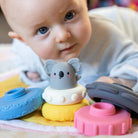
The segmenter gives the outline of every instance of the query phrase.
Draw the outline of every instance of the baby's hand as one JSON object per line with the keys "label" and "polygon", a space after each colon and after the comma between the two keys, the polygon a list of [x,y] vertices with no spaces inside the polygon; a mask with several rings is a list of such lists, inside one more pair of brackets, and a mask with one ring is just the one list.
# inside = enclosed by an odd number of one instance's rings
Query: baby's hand
{"label": "baby's hand", "polygon": [[103,76],[96,80],[96,81],[100,82],[113,83],[119,83],[123,84],[119,79],[115,78],[111,78],[106,76]]}
{"label": "baby's hand", "polygon": [[115,77],[117,78],[112,78],[105,76],[103,76],[96,80],[96,81],[100,82],[113,83],[119,83],[127,86],[128,87],[132,88],[136,83],[136,81],[132,80],[131,80],[120,78]]}
{"label": "baby's hand", "polygon": [[26,74],[29,79],[35,82],[41,81],[40,74],[36,72],[27,71]]}

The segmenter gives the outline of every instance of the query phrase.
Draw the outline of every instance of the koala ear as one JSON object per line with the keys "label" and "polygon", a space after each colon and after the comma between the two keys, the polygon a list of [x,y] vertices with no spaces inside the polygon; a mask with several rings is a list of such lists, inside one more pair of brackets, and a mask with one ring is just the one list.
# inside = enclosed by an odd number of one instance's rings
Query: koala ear
{"label": "koala ear", "polygon": [[47,59],[44,65],[44,68],[48,76],[51,74],[52,67],[57,63],[53,60],[51,59],[48,60]]}
{"label": "koala ear", "polygon": [[69,60],[68,63],[69,64],[74,68],[76,72],[79,72],[80,70],[80,66],[81,68],[80,62],[78,58],[73,58]]}

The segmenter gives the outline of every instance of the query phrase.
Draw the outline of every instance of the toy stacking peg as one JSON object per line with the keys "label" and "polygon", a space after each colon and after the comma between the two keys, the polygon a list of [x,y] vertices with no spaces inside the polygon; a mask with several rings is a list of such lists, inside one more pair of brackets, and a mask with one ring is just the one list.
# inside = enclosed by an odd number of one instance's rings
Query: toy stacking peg
{"label": "toy stacking peg", "polygon": [[80,63],[78,58],[73,58],[66,62],[56,62],[53,60],[47,60],[45,64],[45,70],[48,76],[50,84],[50,86],[45,89],[43,94],[42,95],[43,99],[47,102],[42,106],[42,115],[47,119],[54,121],[73,121],[74,119],[75,112],[82,107],[89,105],[88,101],[85,99],[84,98],[86,94],[86,88],[76,82],[80,79],[80,76],[78,75],[80,71]]}
{"label": "toy stacking peg", "polygon": [[55,105],[67,105],[76,104],[82,101],[86,94],[86,89],[81,85],[76,82],[80,79],[80,75],[79,77],[78,73],[80,70],[80,66],[79,59],[75,58],[74,58],[72,59],[71,59],[67,62],[61,62],[57,63],[53,60],[47,60],[45,66],[45,70],[49,77],[50,85],[50,86],[45,89],[43,94],[43,98],[47,103]]}

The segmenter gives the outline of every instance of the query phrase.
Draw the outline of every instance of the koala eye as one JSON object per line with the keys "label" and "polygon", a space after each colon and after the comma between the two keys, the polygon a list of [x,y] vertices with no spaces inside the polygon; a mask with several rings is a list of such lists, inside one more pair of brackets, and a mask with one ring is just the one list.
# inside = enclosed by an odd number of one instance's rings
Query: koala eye
{"label": "koala eye", "polygon": [[67,72],[67,75],[70,79],[71,76],[69,72]]}
{"label": "koala eye", "polygon": [[53,78],[56,78],[56,73],[54,73]]}

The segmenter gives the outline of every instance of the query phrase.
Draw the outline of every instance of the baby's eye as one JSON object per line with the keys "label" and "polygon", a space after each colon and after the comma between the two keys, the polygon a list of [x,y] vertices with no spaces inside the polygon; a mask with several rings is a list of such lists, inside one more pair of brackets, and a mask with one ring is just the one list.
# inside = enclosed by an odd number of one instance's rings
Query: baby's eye
{"label": "baby's eye", "polygon": [[73,19],[75,15],[75,12],[73,11],[68,12],[65,16],[65,21]]}
{"label": "baby's eye", "polygon": [[49,29],[46,27],[41,27],[38,31],[37,33],[40,35],[43,35],[47,33]]}

